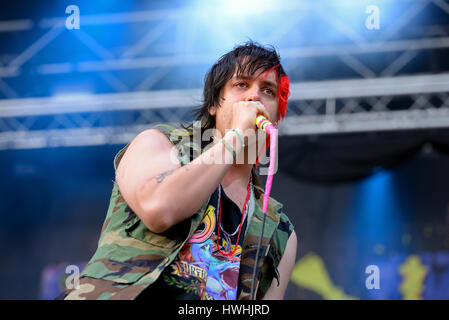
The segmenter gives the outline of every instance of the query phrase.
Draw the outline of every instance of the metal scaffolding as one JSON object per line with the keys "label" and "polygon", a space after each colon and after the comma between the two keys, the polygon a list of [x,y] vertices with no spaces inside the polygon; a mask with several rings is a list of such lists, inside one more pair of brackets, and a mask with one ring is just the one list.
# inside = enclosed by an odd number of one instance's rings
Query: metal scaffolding
{"label": "metal scaffolding", "polygon": [[[35,36],[30,44],[15,55],[7,55],[0,50],[0,93],[4,99],[0,99],[0,149],[14,149],[127,143],[136,135],[156,122],[175,123],[192,120],[189,111],[201,104],[202,90],[196,74],[192,87],[176,83],[176,89],[157,86],[177,68],[197,67],[206,70],[219,58],[218,54],[199,50],[199,35],[185,33],[183,22],[193,14],[189,9],[177,9],[86,15],[82,16],[82,28],[74,31],[65,29],[65,17],[36,20],[31,19],[0,21],[0,35],[29,33]],[[389,25],[376,32],[375,36],[368,37],[333,12],[325,2],[300,1],[276,9],[285,22],[278,28],[272,29],[258,42],[275,43],[291,81],[291,94],[288,114],[279,131],[281,135],[326,134],[388,130],[439,128],[449,126],[449,74],[442,62],[428,53],[449,57],[449,24],[430,25],[415,17],[436,12],[449,18],[449,5],[441,0],[404,0],[396,2],[403,6],[401,14]],[[77,75],[101,78],[102,86],[93,88],[93,93],[78,95],[53,96],[43,89],[44,95],[37,96],[19,90],[28,76],[43,83],[57,81],[63,75]],[[149,30],[132,43],[125,43],[118,49],[92,35],[96,28],[115,24],[138,27]],[[332,42],[322,45],[318,43],[303,44],[298,28],[302,24],[318,23],[328,26],[339,36]],[[43,54],[56,41],[67,41],[81,46],[90,57],[79,61],[59,55]],[[430,59],[432,68],[408,69],[418,57]],[[328,79],[327,69],[344,70],[341,77]],[[234,46],[232,34],[221,34],[224,45]],[[162,41],[169,30],[174,31],[172,41]],[[312,19],[304,22],[306,16]]]}

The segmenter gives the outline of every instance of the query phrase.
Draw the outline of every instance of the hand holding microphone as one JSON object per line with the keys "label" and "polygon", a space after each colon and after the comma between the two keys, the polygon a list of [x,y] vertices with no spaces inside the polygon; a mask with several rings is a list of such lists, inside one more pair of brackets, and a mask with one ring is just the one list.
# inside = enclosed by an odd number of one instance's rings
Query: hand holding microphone
{"label": "hand holding microphone", "polygon": [[[255,119],[255,123],[257,128],[264,131],[269,134],[273,131],[271,130],[276,130],[276,127],[268,120],[266,116],[262,115],[259,114]],[[260,102],[256,101],[252,102],[255,103],[259,105],[261,105]]]}
{"label": "hand holding microphone", "polygon": [[231,127],[245,131],[248,129],[256,129],[255,120],[258,115],[262,115],[268,119],[269,115],[265,107],[258,101],[241,101],[233,104],[233,110],[232,114]]}
{"label": "hand holding microphone", "polygon": [[230,128],[236,129],[244,139],[247,138],[245,145],[249,146],[256,143],[256,134],[257,128],[255,120],[258,115],[261,115],[268,119],[269,115],[265,107],[258,101],[239,101],[241,102],[234,103],[231,121]]}

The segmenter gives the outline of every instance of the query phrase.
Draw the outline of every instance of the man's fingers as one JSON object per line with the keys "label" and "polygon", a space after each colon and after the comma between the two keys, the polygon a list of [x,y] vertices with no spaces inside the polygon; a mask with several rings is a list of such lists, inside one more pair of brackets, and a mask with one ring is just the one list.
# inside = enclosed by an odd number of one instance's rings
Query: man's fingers
{"label": "man's fingers", "polygon": [[257,116],[258,115],[262,115],[268,119],[269,120],[270,120],[270,116],[265,107],[261,102],[257,101],[241,101],[234,104],[234,108],[244,107],[245,106],[250,106],[248,105],[249,103],[256,107]]}
{"label": "man's fingers", "polygon": [[270,119],[269,115],[264,105],[257,101],[253,102],[256,103],[256,104],[258,108],[259,114],[261,114],[267,118],[268,119]]}

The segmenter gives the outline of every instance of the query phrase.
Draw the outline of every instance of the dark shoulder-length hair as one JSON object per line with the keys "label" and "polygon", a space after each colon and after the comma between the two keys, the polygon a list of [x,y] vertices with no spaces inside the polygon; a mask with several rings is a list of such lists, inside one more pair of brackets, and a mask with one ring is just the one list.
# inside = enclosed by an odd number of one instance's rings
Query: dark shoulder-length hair
{"label": "dark shoulder-length hair", "polygon": [[[231,51],[222,56],[211,68],[205,77],[203,93],[203,100],[202,104],[199,108],[192,110],[194,117],[194,122],[200,121],[201,138],[204,130],[215,128],[215,117],[208,112],[212,106],[220,107],[222,98],[223,89],[228,80],[232,78],[235,73],[237,77],[244,75],[252,76],[256,74],[258,75],[270,69],[275,70],[276,78],[279,88],[281,80],[286,74],[281,64],[279,55],[273,46],[264,46],[251,40],[244,44],[237,46]],[[193,135],[195,128],[192,122],[185,124],[181,124],[182,128],[188,131],[189,135]],[[252,170],[253,183],[258,186],[262,187],[259,176],[258,176],[254,167]],[[205,141],[201,141],[201,147],[203,150],[213,141],[211,139]],[[256,197],[260,198],[260,192],[255,189]],[[285,114],[286,108],[286,100],[285,103],[285,109],[282,113],[282,118]]]}

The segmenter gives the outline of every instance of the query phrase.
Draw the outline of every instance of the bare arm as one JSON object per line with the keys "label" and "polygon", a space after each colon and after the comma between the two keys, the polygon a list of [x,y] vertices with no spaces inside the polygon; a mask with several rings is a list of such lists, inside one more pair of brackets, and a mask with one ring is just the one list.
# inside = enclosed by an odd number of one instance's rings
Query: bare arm
{"label": "bare arm", "polygon": [[[186,165],[182,167],[176,156],[177,152],[174,146],[163,133],[153,128],[142,132],[132,141],[123,156],[117,169],[116,178],[119,188],[125,200],[146,226],[153,232],[162,232],[193,215],[209,197],[218,185],[232,164],[232,154],[224,148],[223,144],[217,144]],[[234,141],[235,151],[242,149],[239,140],[234,132],[229,132],[224,136],[228,142]]]}
{"label": "bare arm", "polygon": [[297,237],[295,231],[293,231],[289,238],[283,255],[279,264],[278,269],[280,276],[280,284],[278,288],[277,284],[277,280],[273,279],[272,283],[262,300],[282,300],[284,296],[288,283],[289,283],[296,259],[297,243]]}

